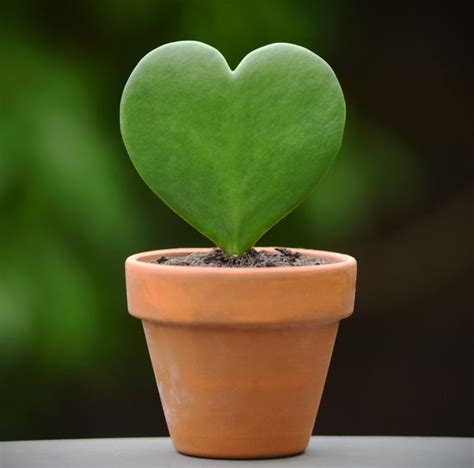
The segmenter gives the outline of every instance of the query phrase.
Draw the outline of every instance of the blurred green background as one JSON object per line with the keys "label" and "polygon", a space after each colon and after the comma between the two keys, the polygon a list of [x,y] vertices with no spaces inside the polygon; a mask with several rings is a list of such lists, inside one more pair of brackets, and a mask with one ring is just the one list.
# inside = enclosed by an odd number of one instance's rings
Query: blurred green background
{"label": "blurred green background", "polygon": [[0,439],[163,435],[167,432],[140,323],[126,314],[123,262],[132,253],[159,248],[210,245],[206,240],[164,206],[139,179],[122,145],[118,123],[120,92],[137,61],[148,51],[164,43],[184,39],[201,40],[221,50],[233,68],[250,50],[274,41],[294,42],[315,51],[332,65],[345,92],[348,109],[347,131],[339,158],[316,192],[261,240],[260,245],[296,246],[348,252],[359,260],[358,292],[355,315],[342,324],[317,424],[318,434],[470,435],[472,412],[471,348],[472,330],[472,120],[468,119],[467,101],[472,85],[472,67],[465,49],[468,27],[461,17],[433,5],[373,2],[282,0],[255,1],[195,0],[85,0],[81,2],[7,1],[0,20],[1,82],[0,93]]}

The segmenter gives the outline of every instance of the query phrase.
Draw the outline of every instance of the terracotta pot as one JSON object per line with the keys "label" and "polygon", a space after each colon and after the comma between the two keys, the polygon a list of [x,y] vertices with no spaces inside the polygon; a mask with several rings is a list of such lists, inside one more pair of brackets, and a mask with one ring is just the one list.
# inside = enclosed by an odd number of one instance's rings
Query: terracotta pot
{"label": "terracotta pot", "polygon": [[292,249],[328,260],[330,264],[314,266],[244,269],[170,266],[149,263],[161,255],[172,256],[195,252],[205,252],[209,249],[174,249],[141,253],[127,258],[126,265],[128,307],[131,314],[142,320],[156,379],[172,441],[178,451],[190,455],[214,458],[262,458],[283,456],[300,453],[307,447],[312,432],[328,369],[339,321],[352,313],[355,293],[356,261],[350,256],[328,252],[298,249]]}

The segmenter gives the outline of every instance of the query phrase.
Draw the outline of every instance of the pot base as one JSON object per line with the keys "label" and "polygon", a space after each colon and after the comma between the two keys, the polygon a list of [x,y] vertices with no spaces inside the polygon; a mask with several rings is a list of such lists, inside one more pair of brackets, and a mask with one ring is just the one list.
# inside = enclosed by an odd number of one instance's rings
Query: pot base
{"label": "pot base", "polygon": [[221,454],[217,455],[214,453],[190,453],[177,449],[175,450],[179,453],[183,455],[195,458],[216,459],[246,460],[276,459],[277,458],[289,458],[296,457],[301,455],[305,452],[306,448],[305,449],[293,452],[285,452],[274,454],[275,453],[258,455],[248,454],[241,454],[237,455],[231,454]]}

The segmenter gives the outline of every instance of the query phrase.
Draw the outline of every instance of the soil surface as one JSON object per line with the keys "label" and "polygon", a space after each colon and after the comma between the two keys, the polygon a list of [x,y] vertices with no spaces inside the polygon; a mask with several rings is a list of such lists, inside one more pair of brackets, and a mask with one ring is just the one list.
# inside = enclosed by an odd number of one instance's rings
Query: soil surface
{"label": "soil surface", "polygon": [[170,257],[163,256],[152,261],[152,263],[181,266],[220,267],[245,268],[289,267],[327,264],[329,262],[323,259],[309,256],[283,248],[275,248],[275,252],[270,253],[256,250],[252,248],[247,252],[241,256],[230,255],[219,249],[214,249],[213,251],[205,253],[192,253],[184,256]]}

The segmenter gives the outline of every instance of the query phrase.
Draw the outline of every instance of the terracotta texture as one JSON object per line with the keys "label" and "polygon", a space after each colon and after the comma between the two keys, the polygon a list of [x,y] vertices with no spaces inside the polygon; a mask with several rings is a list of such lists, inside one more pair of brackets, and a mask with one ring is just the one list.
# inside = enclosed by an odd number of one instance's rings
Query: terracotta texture
{"label": "terracotta texture", "polygon": [[217,458],[259,458],[283,456],[303,452],[308,445],[321,397],[336,335],[339,321],[352,313],[355,293],[356,261],[350,256],[328,252],[294,249],[306,254],[325,258],[333,263],[315,266],[239,269],[203,267],[185,267],[153,264],[149,261],[162,255],[179,255],[208,249],[174,249],[137,254],[127,259],[126,268],[128,306],[131,314],[142,319],[148,346],[170,434],[177,450],[190,455]]}

